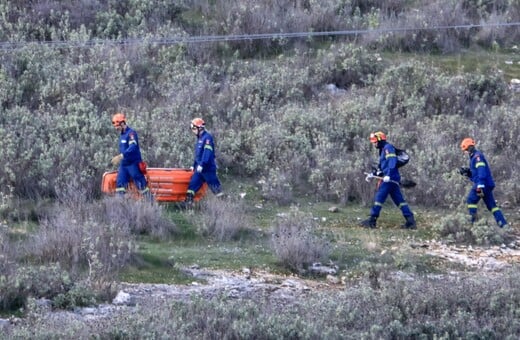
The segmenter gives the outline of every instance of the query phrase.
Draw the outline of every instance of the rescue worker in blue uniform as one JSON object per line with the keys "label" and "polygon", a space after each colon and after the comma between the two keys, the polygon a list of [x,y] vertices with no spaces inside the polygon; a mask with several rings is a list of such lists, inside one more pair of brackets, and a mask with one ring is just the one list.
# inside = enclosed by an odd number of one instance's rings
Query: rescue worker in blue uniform
{"label": "rescue worker in blue uniform", "polygon": [[375,201],[370,211],[370,217],[361,222],[361,226],[368,228],[376,228],[376,223],[383,205],[389,194],[396,206],[400,208],[405,219],[405,223],[400,227],[404,229],[416,229],[416,223],[413,212],[411,211],[400,190],[400,183],[401,177],[397,165],[397,157],[395,148],[392,144],[388,143],[386,135],[383,132],[380,131],[370,134],[369,140],[379,152],[379,166],[374,175],[383,177],[379,184],[378,190],[375,195]]}
{"label": "rescue worker in blue uniform", "polygon": [[495,183],[491,173],[489,165],[482,152],[478,151],[475,146],[476,144],[473,138],[466,138],[460,143],[461,150],[469,155],[469,168],[464,167],[460,169],[460,173],[468,177],[473,183],[472,187],[467,197],[467,205],[470,216],[471,224],[477,221],[477,208],[479,200],[482,198],[488,210],[491,211],[497,223],[500,228],[507,228],[507,222],[502,212],[499,207],[497,207],[493,193],[495,187]]}
{"label": "rescue worker in blue uniform", "polygon": [[118,172],[116,180],[116,194],[123,195],[126,193],[129,181],[132,179],[138,190],[144,197],[152,197],[145,177],[140,167],[140,163],[142,163],[142,158],[139,146],[138,137],[136,131],[129,127],[126,123],[126,115],[123,113],[115,113],[112,119],[112,123],[115,129],[120,133],[119,142],[119,149],[120,153],[112,158],[111,162],[114,166],[118,166]]}
{"label": "rescue worker in blue uniform", "polygon": [[204,182],[206,182],[211,191],[218,197],[223,196],[221,185],[217,175],[217,166],[215,160],[215,147],[213,137],[205,128],[205,121],[201,118],[194,118],[191,122],[190,129],[196,135],[197,139],[195,146],[194,157],[194,162],[192,168],[194,171],[189,184],[185,200],[188,205],[192,203],[196,192],[200,189]]}

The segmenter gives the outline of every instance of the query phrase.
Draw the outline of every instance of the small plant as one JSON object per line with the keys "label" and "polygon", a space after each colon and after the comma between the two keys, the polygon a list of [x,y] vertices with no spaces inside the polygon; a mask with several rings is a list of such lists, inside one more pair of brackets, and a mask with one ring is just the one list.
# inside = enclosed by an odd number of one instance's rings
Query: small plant
{"label": "small plant", "polygon": [[247,216],[244,212],[244,202],[237,200],[232,197],[222,198],[218,198],[213,195],[209,195],[202,203],[198,215],[189,215],[191,220],[196,226],[197,231],[200,235],[209,236],[218,241],[227,241],[236,239],[240,236],[241,232],[247,229],[250,224]]}
{"label": "small plant", "polygon": [[163,207],[156,203],[143,200],[136,200],[124,197],[108,197],[104,199],[99,208],[102,211],[100,215],[103,222],[124,228],[128,228],[132,233],[137,235],[144,234],[152,236],[153,238],[160,239],[170,236],[178,231],[175,224],[166,218]]}
{"label": "small plant", "polygon": [[71,309],[75,307],[81,307],[93,305],[96,303],[96,295],[94,291],[87,285],[81,282],[76,284],[69,290],[65,292],[59,294],[54,297],[52,301],[53,303],[53,307],[60,309]]}
{"label": "small plant", "polygon": [[494,220],[491,224],[484,218],[479,219],[474,223],[470,223],[468,214],[458,213],[457,214],[447,215],[441,218],[438,222],[433,225],[433,229],[438,232],[441,237],[445,237],[450,241],[457,243],[481,245],[498,245],[512,240],[512,236],[507,233],[501,232],[495,225]]}
{"label": "small plant", "polygon": [[280,217],[273,228],[271,240],[271,246],[275,254],[282,265],[294,272],[302,274],[306,272],[306,268],[314,262],[326,262],[331,252],[330,245],[316,236],[315,232],[318,226],[312,216],[301,212],[294,207],[288,216]]}

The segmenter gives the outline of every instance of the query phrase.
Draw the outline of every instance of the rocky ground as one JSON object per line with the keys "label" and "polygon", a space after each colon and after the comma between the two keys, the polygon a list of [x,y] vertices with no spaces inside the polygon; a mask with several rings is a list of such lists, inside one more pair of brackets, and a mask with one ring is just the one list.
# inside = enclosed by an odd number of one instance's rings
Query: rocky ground
{"label": "rocky ground", "polygon": [[[230,271],[201,269],[196,266],[184,269],[193,276],[193,283],[186,285],[151,284],[138,284],[122,283],[118,294],[110,304],[105,304],[94,307],[80,308],[73,311],[52,311],[49,301],[39,301],[40,306],[39,310],[49,322],[59,322],[66,320],[88,323],[101,319],[109,318],[118,313],[131,313],[136,306],[146,304],[151,304],[155,301],[186,300],[195,295],[210,297],[223,294],[232,298],[246,298],[267,296],[272,300],[278,300],[286,302],[304,298],[307,293],[319,290],[339,290],[345,288],[345,280],[336,268],[316,265],[315,270],[321,271],[326,280],[314,280],[306,279],[295,276],[284,276],[262,271],[253,271],[247,267],[237,272]],[[480,273],[488,273],[499,272],[508,268],[514,264],[520,262],[520,237],[516,236],[514,240],[506,245],[487,247],[483,247],[452,245],[437,241],[430,241],[422,243],[411,243],[410,247],[413,251],[438,257],[439,259],[459,264],[469,270],[476,270]],[[24,322],[20,318],[0,319],[0,329],[7,329]]]}

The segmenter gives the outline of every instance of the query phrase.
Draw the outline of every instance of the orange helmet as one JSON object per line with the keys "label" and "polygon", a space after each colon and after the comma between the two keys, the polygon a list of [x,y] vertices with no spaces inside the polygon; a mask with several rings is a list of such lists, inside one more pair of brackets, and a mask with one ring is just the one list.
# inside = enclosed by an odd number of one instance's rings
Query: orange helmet
{"label": "orange helmet", "polygon": [[191,129],[200,128],[205,128],[205,123],[203,119],[201,118],[194,118],[191,122]]}
{"label": "orange helmet", "polygon": [[113,115],[112,119],[112,123],[114,127],[120,126],[120,124],[124,122],[126,123],[126,115],[123,113],[117,113]]}
{"label": "orange helmet", "polygon": [[470,147],[471,146],[475,146],[476,144],[474,140],[475,139],[470,138],[467,138],[463,139],[460,145],[462,151],[467,151]]}
{"label": "orange helmet", "polygon": [[386,141],[386,136],[383,132],[379,131],[377,132],[375,132],[371,133],[369,138],[371,143],[375,143],[379,141]]}

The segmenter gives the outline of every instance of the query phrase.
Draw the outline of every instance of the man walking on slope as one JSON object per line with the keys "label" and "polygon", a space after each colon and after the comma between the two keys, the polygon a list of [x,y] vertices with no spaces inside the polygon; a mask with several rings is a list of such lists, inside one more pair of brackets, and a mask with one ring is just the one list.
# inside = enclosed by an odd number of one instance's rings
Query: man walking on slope
{"label": "man walking on slope", "polygon": [[113,115],[112,122],[115,129],[120,133],[119,140],[119,149],[120,153],[112,158],[111,163],[115,166],[119,166],[116,181],[116,193],[123,196],[126,192],[130,178],[131,178],[139,191],[144,197],[151,198],[151,194],[145,177],[140,168],[140,163],[142,163],[142,159],[138,141],[138,136],[136,132],[126,124],[126,115],[123,113],[117,113]]}
{"label": "man walking on slope", "polygon": [[469,168],[460,168],[460,174],[466,176],[474,183],[467,197],[467,204],[472,223],[476,222],[477,218],[477,208],[479,200],[482,198],[488,210],[491,211],[499,227],[504,230],[508,227],[507,222],[500,209],[497,207],[493,193],[495,187],[495,183],[491,173],[489,165],[482,152],[478,151],[475,147],[476,143],[472,138],[464,138],[460,145],[461,149],[464,153],[469,155]]}
{"label": "man walking on slope", "polygon": [[401,178],[397,165],[397,157],[395,147],[386,140],[386,136],[383,132],[379,131],[370,134],[369,140],[379,152],[379,163],[378,170],[380,173],[374,174],[383,176],[382,180],[379,184],[378,190],[375,195],[375,201],[373,206],[370,211],[370,217],[360,223],[362,227],[369,228],[376,228],[376,222],[386,198],[390,195],[393,201],[401,210],[406,222],[400,227],[404,229],[416,229],[416,223],[413,214],[403,196],[400,189],[400,182]]}
{"label": "man walking on slope", "polygon": [[196,118],[191,121],[190,128],[197,138],[197,141],[195,145],[193,169],[194,173],[189,183],[185,201],[187,207],[189,207],[193,202],[194,197],[197,191],[200,189],[204,182],[206,182],[213,193],[218,197],[224,196],[221,188],[221,184],[217,176],[217,168],[215,160],[215,147],[213,137],[205,128],[205,121],[201,118]]}

